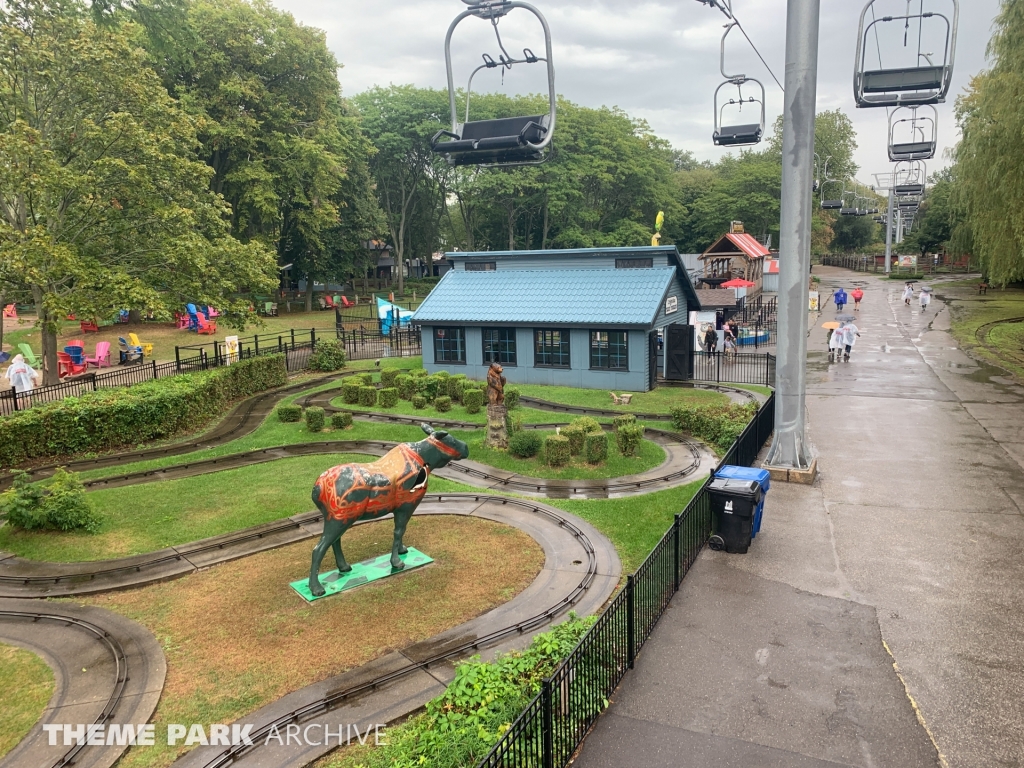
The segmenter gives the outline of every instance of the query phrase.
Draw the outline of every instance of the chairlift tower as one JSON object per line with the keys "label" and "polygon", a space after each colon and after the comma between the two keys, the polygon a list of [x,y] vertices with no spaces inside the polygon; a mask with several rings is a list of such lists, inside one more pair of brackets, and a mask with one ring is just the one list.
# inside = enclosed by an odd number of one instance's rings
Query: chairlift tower
{"label": "chairlift tower", "polygon": [[784,98],[781,217],[780,232],[777,365],[775,431],[765,464],[778,479],[808,482],[813,480],[817,465],[806,432],[806,364],[808,317],[808,282],[810,270],[811,221],[810,212],[814,165],[814,145],[820,0],[787,0],[787,11]]}

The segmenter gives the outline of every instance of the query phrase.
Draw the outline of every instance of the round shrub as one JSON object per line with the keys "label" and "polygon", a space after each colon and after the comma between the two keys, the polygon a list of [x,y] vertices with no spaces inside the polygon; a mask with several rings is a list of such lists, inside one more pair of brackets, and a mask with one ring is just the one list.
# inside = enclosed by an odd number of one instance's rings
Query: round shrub
{"label": "round shrub", "polygon": [[633,414],[623,414],[618,416],[614,417],[613,422],[614,429],[617,433],[621,426],[629,424],[634,424],[636,421],[636,416]]}
{"label": "round shrub", "polygon": [[344,367],[347,359],[345,349],[339,340],[335,338],[321,338],[316,341],[314,351],[310,356],[308,363],[310,369],[324,372],[335,371]]}
{"label": "round shrub", "polygon": [[451,410],[452,401],[449,396],[441,396],[434,399],[434,408],[439,412],[447,412]]}
{"label": "round shrub", "polygon": [[338,412],[331,415],[331,426],[335,429],[344,429],[350,427],[353,422],[353,417],[351,413],[347,412]]}
{"label": "round shrub", "polygon": [[586,416],[582,416],[571,419],[570,426],[575,426],[585,433],[589,433],[602,430],[600,423],[594,418]]}
{"label": "round shrub", "polygon": [[392,408],[396,406],[398,401],[398,392],[397,388],[391,387],[387,387],[379,391],[379,402],[381,407],[386,408]]}
{"label": "round shrub", "polygon": [[414,395],[411,400],[412,404],[415,409],[423,409],[426,407],[427,401],[425,397],[421,395]]}
{"label": "round shrub", "polygon": [[307,429],[311,432],[319,432],[324,428],[325,422],[325,410],[321,407],[312,406],[305,410],[305,421]]}
{"label": "round shrub", "polygon": [[478,388],[464,390],[463,395],[463,402],[467,413],[474,414],[479,412],[483,406],[484,398],[484,393]]}
{"label": "round shrub", "polygon": [[356,376],[355,378],[361,381],[362,386],[371,386],[373,383],[373,373],[364,373]]}
{"label": "round shrub", "polygon": [[603,462],[607,458],[608,450],[608,436],[604,431],[588,433],[585,437],[584,442],[584,456],[587,463],[596,464]]}
{"label": "round shrub", "polygon": [[438,370],[434,375],[434,376],[447,382],[452,376],[448,371],[444,370]]}
{"label": "round shrub", "polygon": [[547,437],[544,443],[544,448],[546,460],[549,465],[555,467],[563,466],[569,463],[571,456],[570,451],[569,440],[563,435],[559,434],[555,434]]}
{"label": "round shrub", "polygon": [[580,427],[574,424],[570,425],[561,429],[561,435],[565,436],[569,442],[570,452],[573,456],[579,455],[583,452],[585,433]]}
{"label": "round shrub", "polygon": [[409,375],[415,378],[426,377],[428,373],[425,368],[418,368],[409,370]]}
{"label": "round shrub", "polygon": [[298,405],[280,405],[277,409],[277,414],[280,421],[285,422],[297,422],[301,420],[302,416],[302,408]]}
{"label": "round shrub", "polygon": [[511,435],[509,441],[509,453],[518,458],[530,458],[536,456],[541,447],[542,441],[541,435],[536,430],[521,430]]}
{"label": "round shrub", "polygon": [[27,530],[42,529],[65,531],[82,531],[94,533],[101,528],[102,519],[91,506],[81,481],[77,475],[58,467],[49,486],[45,490],[32,483],[27,473],[15,473],[12,489],[0,495],[0,511],[5,514],[9,525]]}
{"label": "round shrub", "polygon": [[342,386],[342,399],[345,404],[357,404],[359,401],[359,389],[363,386],[361,377],[351,377],[345,380]]}
{"label": "round shrub", "polygon": [[397,376],[395,384],[400,398],[404,400],[411,400],[416,393],[416,379],[406,374]]}
{"label": "round shrub", "polygon": [[373,407],[377,405],[378,391],[374,386],[362,386],[359,390],[359,404],[366,407]]}
{"label": "round shrub", "polygon": [[396,387],[396,380],[401,373],[401,369],[393,368],[385,368],[381,370],[380,377],[382,387],[388,388],[392,387]]}
{"label": "round shrub", "polygon": [[[505,406],[509,411],[518,407],[521,394],[521,391],[516,387],[506,387],[504,390],[504,402]],[[486,382],[484,386],[486,387]]]}
{"label": "round shrub", "polygon": [[620,452],[623,456],[635,456],[639,449],[645,430],[643,425],[632,423],[628,423],[620,426],[615,434],[618,448]]}

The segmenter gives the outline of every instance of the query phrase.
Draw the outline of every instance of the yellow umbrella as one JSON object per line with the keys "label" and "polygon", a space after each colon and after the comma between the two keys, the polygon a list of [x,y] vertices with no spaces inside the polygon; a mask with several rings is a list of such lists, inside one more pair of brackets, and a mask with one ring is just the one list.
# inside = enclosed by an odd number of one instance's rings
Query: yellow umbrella
{"label": "yellow umbrella", "polygon": [[821,327],[826,329],[830,329],[834,330],[839,328],[841,324],[835,321],[828,321],[830,322],[823,323]]}

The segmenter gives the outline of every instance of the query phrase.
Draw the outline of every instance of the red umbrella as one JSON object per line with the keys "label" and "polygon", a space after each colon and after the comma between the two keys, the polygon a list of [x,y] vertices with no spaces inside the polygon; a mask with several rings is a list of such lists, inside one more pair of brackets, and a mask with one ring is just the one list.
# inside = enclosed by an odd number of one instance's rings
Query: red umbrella
{"label": "red umbrella", "polygon": [[721,287],[726,288],[744,288],[755,287],[756,283],[742,279],[736,278],[723,283]]}

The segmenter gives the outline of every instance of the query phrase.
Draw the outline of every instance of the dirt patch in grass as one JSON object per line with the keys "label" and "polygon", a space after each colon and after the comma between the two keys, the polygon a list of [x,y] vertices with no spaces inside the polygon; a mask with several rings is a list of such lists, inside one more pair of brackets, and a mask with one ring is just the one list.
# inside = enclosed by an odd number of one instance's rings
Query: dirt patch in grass
{"label": "dirt patch in grass", "polygon": [[0,644],[0,690],[17,694],[0,697],[0,758],[12,750],[32,728],[42,715],[54,692],[55,685],[53,672],[44,660],[30,651],[10,645]]}
{"label": "dirt patch in grass", "polygon": [[[311,541],[260,554],[175,581],[76,601],[116,611],[150,628],[163,645],[169,665],[165,688],[155,718],[158,745],[168,723],[228,723],[294,690],[342,672],[457,625],[511,599],[531,583],[544,563],[543,551],[532,538],[514,528],[468,517],[413,517],[404,540],[434,558],[435,563],[309,605],[288,586],[290,582],[308,575]],[[345,557],[354,563],[388,551],[394,524],[382,521],[352,528],[343,538]],[[163,745],[131,750],[119,763],[120,768],[166,766],[183,750]]]}

